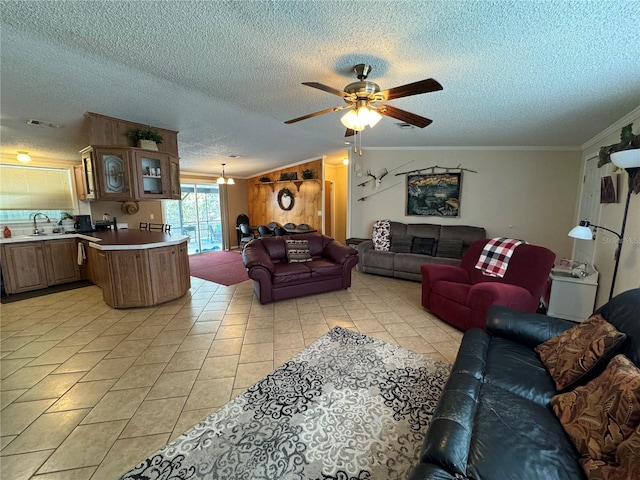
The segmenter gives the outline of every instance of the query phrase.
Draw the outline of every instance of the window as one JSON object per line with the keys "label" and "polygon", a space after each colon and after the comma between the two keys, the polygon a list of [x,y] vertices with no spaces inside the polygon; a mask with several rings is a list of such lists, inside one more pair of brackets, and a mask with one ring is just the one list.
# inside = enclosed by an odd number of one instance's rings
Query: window
{"label": "window", "polygon": [[52,218],[60,218],[61,212],[65,211],[71,213],[74,209],[71,177],[69,169],[18,166],[10,165],[0,165],[0,221],[28,221],[34,213],[41,212]]}

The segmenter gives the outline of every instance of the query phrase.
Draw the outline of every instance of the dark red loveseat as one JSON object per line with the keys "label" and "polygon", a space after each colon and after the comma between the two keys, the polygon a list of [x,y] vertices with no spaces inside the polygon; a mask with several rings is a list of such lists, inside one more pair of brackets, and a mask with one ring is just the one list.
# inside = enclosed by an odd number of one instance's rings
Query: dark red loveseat
{"label": "dark red loveseat", "polygon": [[527,244],[520,245],[514,251],[503,278],[486,276],[475,266],[485,245],[489,239],[484,239],[473,242],[464,255],[460,266],[438,265],[425,265],[421,266],[422,278],[422,306],[428,309],[444,321],[463,330],[474,328],[484,328],[486,315],[491,305],[503,305],[522,312],[536,312],[556,255],[550,250],[544,247]]}
{"label": "dark red loveseat", "polygon": [[[242,252],[243,260],[249,276],[254,282],[254,291],[261,304],[279,300],[351,287],[351,271],[358,262],[358,251],[329,237],[318,234],[304,234],[302,235],[258,238],[248,243]],[[290,238],[297,240],[308,240],[312,261],[301,263],[289,263],[287,259],[285,241]]]}

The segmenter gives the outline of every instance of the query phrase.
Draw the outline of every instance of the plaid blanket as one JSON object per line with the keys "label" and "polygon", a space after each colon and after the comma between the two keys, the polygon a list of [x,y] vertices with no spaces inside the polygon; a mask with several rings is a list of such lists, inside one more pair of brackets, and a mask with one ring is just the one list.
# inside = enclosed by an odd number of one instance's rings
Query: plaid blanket
{"label": "plaid blanket", "polygon": [[489,240],[484,247],[475,268],[481,270],[483,275],[502,278],[505,274],[508,266],[509,261],[516,247],[526,242],[520,240],[503,237],[498,237]]}

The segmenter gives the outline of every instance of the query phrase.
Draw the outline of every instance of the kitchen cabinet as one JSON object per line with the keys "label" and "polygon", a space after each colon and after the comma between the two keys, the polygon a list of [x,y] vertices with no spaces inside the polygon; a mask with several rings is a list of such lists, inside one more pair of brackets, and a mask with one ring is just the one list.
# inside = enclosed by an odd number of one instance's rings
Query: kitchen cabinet
{"label": "kitchen cabinet", "polygon": [[140,199],[156,199],[171,198],[170,165],[170,154],[139,149],[132,149],[132,156],[137,178],[137,188],[136,197]]}
{"label": "kitchen cabinet", "polygon": [[18,293],[45,288],[48,286],[47,276],[42,242],[25,242],[21,243],[7,244],[2,245],[2,266],[5,291],[9,294]]}
{"label": "kitchen cabinet", "polygon": [[82,150],[82,164],[74,169],[77,196],[81,200],[113,200],[117,201],[163,199],[181,199],[179,167],[179,160],[177,156],[170,153],[154,151],[131,147],[90,146]]}
{"label": "kitchen cabinet", "polygon": [[2,245],[2,267],[6,293],[11,294],[41,289],[54,285],[73,282],[81,279],[80,273],[77,263],[77,244],[75,238],[55,239],[44,241],[38,241],[20,242]]}
{"label": "kitchen cabinet", "polygon": [[77,262],[77,240],[74,238],[60,239],[43,241],[44,255],[46,265],[48,286],[79,281],[81,278],[79,266]]}
{"label": "kitchen cabinet", "polygon": [[184,292],[182,294],[191,288],[190,277],[190,269],[188,253],[188,247],[187,242],[183,242],[178,245],[178,283],[180,286],[180,292]]}
{"label": "kitchen cabinet", "polygon": [[162,303],[179,297],[180,288],[179,277],[178,246],[173,246],[161,247],[148,250],[148,257],[152,296],[154,303]]}
{"label": "kitchen cabinet", "polygon": [[106,287],[112,289],[113,307],[118,308],[125,308],[151,305],[151,298],[148,257],[146,250],[114,250],[106,252],[107,266],[109,277],[102,288]]}

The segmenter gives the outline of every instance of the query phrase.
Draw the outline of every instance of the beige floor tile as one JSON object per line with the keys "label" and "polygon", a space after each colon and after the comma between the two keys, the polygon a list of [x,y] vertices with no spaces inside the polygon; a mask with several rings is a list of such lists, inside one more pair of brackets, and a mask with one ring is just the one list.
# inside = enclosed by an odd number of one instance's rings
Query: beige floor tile
{"label": "beige floor tile", "polygon": [[135,330],[141,325],[143,321],[136,321],[128,322],[122,321],[113,325],[106,330],[103,334],[105,336],[122,335],[126,335],[125,338]]}
{"label": "beige floor tile", "polygon": [[303,349],[293,348],[292,349],[288,349],[274,350],[274,359],[273,363],[274,365],[274,369],[279,367],[289,360]]}
{"label": "beige floor tile", "polygon": [[165,368],[165,372],[200,369],[208,352],[207,350],[197,350],[195,351],[188,351],[175,353],[168,365]]}
{"label": "beige floor tile", "polygon": [[151,387],[145,387],[141,388],[134,388],[126,390],[116,391],[109,391],[102,397],[88,415],[83,419],[82,424],[87,424],[129,419],[132,417],[149,392]]}
{"label": "beige floor tile", "polygon": [[146,398],[148,400],[184,396],[188,394],[191,390],[198,374],[199,370],[187,370],[185,371],[171,372],[163,373],[154,384]]}
{"label": "beige floor tile", "polygon": [[404,321],[402,316],[395,312],[374,312],[374,316],[380,323],[384,325],[394,323],[400,323]]}
{"label": "beige floor tile", "polygon": [[210,408],[204,408],[195,410],[183,411],[180,416],[170,437],[171,442],[181,435],[186,432],[200,422],[205,421],[203,420],[213,412]]}
{"label": "beige floor tile", "polygon": [[58,374],[51,374],[46,377],[20,397],[19,402],[27,401],[57,398],[61,397],[65,393],[75,384],[81,379],[84,374],[81,371],[76,373]]}
{"label": "beige floor tile", "polygon": [[61,364],[65,362],[75,354],[82,346],[69,346],[67,347],[54,347],[50,349],[30,362],[29,366]]}
{"label": "beige floor tile", "polygon": [[111,390],[118,390],[134,388],[149,387],[153,385],[165,368],[165,364],[149,364],[147,365],[131,366],[118,380]]}
{"label": "beige floor tile", "polygon": [[367,333],[385,331],[385,327],[376,319],[363,319],[361,320],[354,320],[354,324],[358,329],[362,333],[369,334]]}
{"label": "beige floor tile", "polygon": [[411,336],[418,336],[418,332],[417,332],[409,325],[403,322],[399,323],[388,324],[384,326],[387,331],[396,339],[400,337]]}
{"label": "beige floor tile", "polygon": [[84,346],[80,352],[87,352],[98,351],[111,350],[117,346],[121,342],[126,338],[126,335],[111,335],[97,338],[91,342]]}
{"label": "beige floor tile", "polygon": [[138,357],[143,350],[152,342],[152,339],[138,339],[136,340],[124,340],[108,353],[105,358],[108,359],[115,358],[134,357]]}
{"label": "beige floor tile", "polygon": [[27,480],[31,479],[33,475],[53,452],[52,450],[45,450],[43,451],[2,457],[0,465],[0,477],[4,479],[17,480]]}
{"label": "beige floor tile", "polygon": [[222,320],[222,326],[237,325],[246,325],[248,321],[249,315],[248,317],[249,310],[247,307],[247,311],[243,313],[230,313],[228,309],[227,312],[224,316]]}
{"label": "beige floor tile", "polygon": [[[398,343],[396,339],[390,334],[385,330],[384,331],[380,331],[372,332],[365,333],[366,335],[379,340],[389,343],[393,345],[398,345]],[[413,338],[411,337],[404,337],[407,338]]]}
{"label": "beige floor tile", "polygon": [[274,324],[274,332],[277,336],[281,334],[285,334],[302,333],[302,325],[300,320],[296,319],[276,318]]}
{"label": "beige floor tile", "polygon": [[4,391],[0,392],[0,410],[2,410],[8,406],[12,403],[22,395],[28,391],[25,389],[20,389],[18,390],[12,390]]}
{"label": "beige floor tile", "polygon": [[14,351],[10,354],[4,357],[8,359],[21,358],[34,358],[38,357],[46,352],[61,342],[57,340],[43,341],[39,341],[35,340]]}
{"label": "beige floor tile", "polygon": [[244,336],[246,325],[230,325],[226,326],[224,325],[219,328],[215,338],[216,340],[233,338],[241,338]]}
{"label": "beige floor tile", "polygon": [[80,329],[80,327],[65,327],[57,326],[48,332],[44,335],[40,337],[40,340],[62,340],[66,339]]}
{"label": "beige floor tile", "polygon": [[106,359],[102,360],[82,378],[82,381],[92,381],[110,379],[118,379],[126,372],[136,359],[135,357],[124,357],[122,358]]}
{"label": "beige floor tile", "polygon": [[54,412],[61,411],[84,408],[94,407],[117,380],[111,379],[109,380],[103,380],[77,383],[66,393],[49,408],[48,412]]}
{"label": "beige floor tile", "polygon": [[214,340],[215,334],[201,334],[199,335],[188,335],[179,346],[177,351],[180,352],[202,350],[208,350]]}
{"label": "beige floor tile", "polygon": [[97,467],[87,467],[83,468],[68,470],[46,474],[38,475],[32,477],[32,480],[90,480],[92,476],[97,469]]}
{"label": "beige floor tile", "polygon": [[185,330],[188,332],[196,322],[198,318],[197,316],[176,316],[181,314],[179,312],[165,327],[162,333],[166,333],[173,330]]}
{"label": "beige floor tile", "polygon": [[19,359],[4,359],[0,360],[0,378],[3,379],[7,377],[33,360],[30,358],[21,358]]}
{"label": "beige floor tile", "polygon": [[198,317],[198,322],[221,321],[224,317],[227,306],[227,302],[214,302],[206,305],[205,309]]}
{"label": "beige floor tile", "polygon": [[437,351],[435,347],[425,340],[420,336],[407,336],[403,337],[399,337],[397,341],[400,346],[418,353],[432,353]]}
{"label": "beige floor tile", "polygon": [[298,348],[302,349],[305,345],[303,336],[301,330],[300,333],[290,333],[276,334],[274,337],[274,350],[283,349]]}
{"label": "beige floor tile", "polygon": [[139,326],[129,334],[126,338],[126,340],[131,341],[129,340],[153,339],[163,330],[164,326],[162,325],[155,325],[153,326]]}
{"label": "beige floor tile", "polygon": [[7,390],[28,389],[34,386],[49,374],[56,369],[57,365],[42,365],[44,366],[23,367],[13,373],[0,383],[0,389],[4,391]]}
{"label": "beige floor tile", "polygon": [[326,321],[330,329],[339,326],[345,328],[351,329],[356,328],[355,325],[349,316],[336,316],[332,317],[326,317]]}
{"label": "beige floor tile", "polygon": [[193,336],[203,334],[213,334],[217,333],[218,328],[220,327],[221,323],[220,321],[197,321],[190,330],[188,335]]}
{"label": "beige floor tile", "polygon": [[151,347],[147,347],[134,362],[134,365],[141,365],[157,363],[168,363],[176,351],[179,345],[175,344],[176,345],[171,345]]}
{"label": "beige floor tile", "polygon": [[32,423],[19,435],[2,451],[2,455],[8,455],[31,452],[47,449],[53,449],[57,448],[90,411],[89,409],[81,409],[64,412],[48,413],[41,415]]}
{"label": "beige floor tile", "polygon": [[197,410],[222,406],[230,400],[234,379],[232,378],[223,378],[219,379],[215,379],[196,381],[190,393],[187,401],[184,407],[184,411]]}
{"label": "beige floor tile", "polygon": [[49,399],[26,402],[15,402],[6,407],[2,412],[0,419],[0,430],[3,436],[8,435],[18,435],[22,432],[54,403],[56,399]]}
{"label": "beige floor tile", "polygon": [[191,327],[191,323],[187,328],[180,329],[166,330],[162,332],[155,338],[151,344],[151,346],[179,345],[183,340],[186,336]]}
{"label": "beige floor tile", "polygon": [[31,342],[38,339],[40,336],[26,336],[24,337],[16,335],[0,342],[0,351],[5,352],[14,352],[25,346]]}
{"label": "beige floor tile", "polygon": [[268,327],[266,328],[260,328],[246,331],[244,337],[244,344],[264,343],[268,343],[273,342],[274,336],[274,327]]}
{"label": "beige floor tile", "polygon": [[239,363],[253,363],[267,361],[272,361],[273,359],[274,343],[257,343],[255,344],[247,344],[243,345],[239,361]]}
{"label": "beige floor tile", "polygon": [[262,362],[243,364],[239,364],[233,388],[246,388],[252,385],[273,371],[273,361]]}
{"label": "beige floor tile", "polygon": [[206,358],[204,363],[197,378],[197,381],[224,378],[235,377],[240,356],[238,355],[232,355],[228,356],[219,356]]}
{"label": "beige floor tile", "polygon": [[142,403],[121,434],[120,438],[138,437],[162,433],[171,433],[187,399],[187,396],[150,400],[146,400]]}
{"label": "beige floor tile", "polygon": [[240,354],[243,342],[243,338],[237,338],[235,339],[230,339],[214,340],[207,354],[207,357],[224,356]]}
{"label": "beige floor tile", "polygon": [[109,352],[104,351],[99,352],[83,353],[78,353],[74,355],[56,369],[54,373],[58,374],[59,373],[87,372],[96,366]]}
{"label": "beige floor tile", "polygon": [[38,473],[49,473],[64,470],[99,465],[126,425],[126,420],[78,426],[55,451],[38,471]]}
{"label": "beige floor tile", "polygon": [[58,343],[57,346],[61,347],[66,346],[79,345],[84,346],[88,344],[94,340],[99,337],[101,332],[97,331],[78,331]]}
{"label": "beige floor tile", "polygon": [[453,337],[438,327],[429,327],[425,328],[416,328],[417,333],[430,343],[432,344],[446,342],[450,342],[455,341]]}
{"label": "beige floor tile", "polygon": [[118,439],[113,445],[111,449],[90,480],[112,480],[118,478],[145,458],[149,456],[164,446],[169,441],[169,435],[165,433],[160,434],[148,435],[139,437]]}

